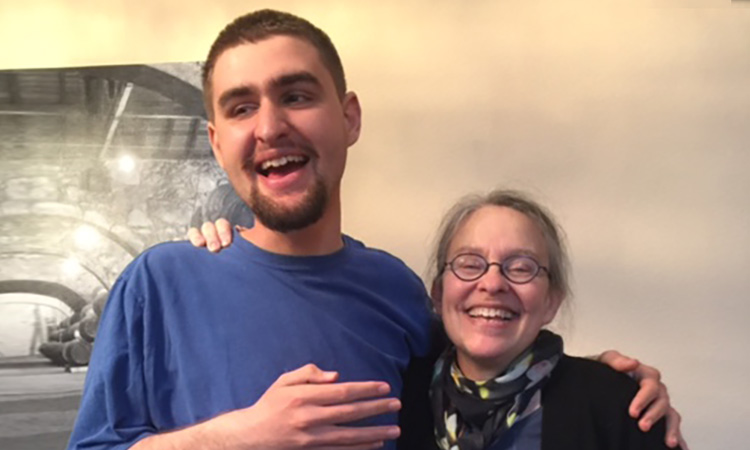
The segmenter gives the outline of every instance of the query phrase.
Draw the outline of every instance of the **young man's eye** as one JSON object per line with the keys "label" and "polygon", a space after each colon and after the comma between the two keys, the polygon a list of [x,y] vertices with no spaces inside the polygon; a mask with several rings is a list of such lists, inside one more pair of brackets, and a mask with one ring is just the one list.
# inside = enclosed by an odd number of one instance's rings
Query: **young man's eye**
{"label": "young man's eye", "polygon": [[252,105],[250,104],[241,104],[236,106],[231,109],[231,115],[234,116],[241,116],[249,114],[255,111],[256,108]]}
{"label": "young man's eye", "polygon": [[283,100],[285,104],[292,105],[300,104],[305,103],[311,100],[310,96],[302,93],[290,93],[285,96]]}

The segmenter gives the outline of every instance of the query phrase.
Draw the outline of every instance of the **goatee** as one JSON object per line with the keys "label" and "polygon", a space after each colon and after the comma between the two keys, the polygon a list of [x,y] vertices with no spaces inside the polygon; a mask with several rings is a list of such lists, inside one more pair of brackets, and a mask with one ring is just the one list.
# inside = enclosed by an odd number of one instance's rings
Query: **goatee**
{"label": "goatee", "polygon": [[272,198],[261,194],[257,188],[251,190],[249,205],[258,221],[268,228],[278,232],[285,233],[305,228],[317,222],[323,216],[328,200],[328,193],[322,180],[317,178],[306,194],[300,205],[291,208],[280,205]]}

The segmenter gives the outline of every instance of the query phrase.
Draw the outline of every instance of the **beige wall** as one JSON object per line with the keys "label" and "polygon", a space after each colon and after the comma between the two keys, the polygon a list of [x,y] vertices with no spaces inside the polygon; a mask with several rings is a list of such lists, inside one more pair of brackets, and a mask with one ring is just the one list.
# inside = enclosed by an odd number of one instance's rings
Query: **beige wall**
{"label": "beige wall", "polygon": [[479,1],[350,2],[146,1],[3,1],[0,8],[0,68],[201,60],[217,31],[230,19],[252,7],[271,5],[304,15],[328,31],[341,50],[352,88],[359,93],[364,107],[364,135],[351,152],[345,187],[345,229],[351,234],[396,253],[422,273],[433,229],[443,211],[462,193],[505,185],[531,190],[556,211],[568,232],[574,260],[576,300],[573,323],[564,328],[570,352],[582,355],[613,346],[659,366],[684,417],[684,428],[692,449],[744,449],[744,419],[750,416],[750,363],[747,358],[750,275],[750,201],[750,3],[725,0],[641,0],[633,2]]}

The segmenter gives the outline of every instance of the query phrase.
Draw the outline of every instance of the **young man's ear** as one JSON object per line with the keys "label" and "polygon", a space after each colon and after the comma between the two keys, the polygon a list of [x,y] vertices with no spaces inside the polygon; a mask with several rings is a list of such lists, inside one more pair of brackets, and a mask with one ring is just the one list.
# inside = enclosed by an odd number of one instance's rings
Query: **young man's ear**
{"label": "young man's ear", "polygon": [[208,122],[207,126],[207,130],[210,143],[213,153],[217,162],[222,169],[224,169],[223,157],[220,146],[218,137],[218,133],[215,128],[212,122]]}
{"label": "young man's ear", "polygon": [[347,143],[350,146],[357,142],[360,134],[362,113],[360,104],[357,95],[353,92],[346,93],[342,102],[343,111],[347,132]]}
{"label": "young man's ear", "polygon": [[442,283],[442,276],[433,282],[430,292],[430,296],[432,301],[432,305],[433,309],[436,314],[440,315],[441,310],[442,306],[442,296],[443,292]]}

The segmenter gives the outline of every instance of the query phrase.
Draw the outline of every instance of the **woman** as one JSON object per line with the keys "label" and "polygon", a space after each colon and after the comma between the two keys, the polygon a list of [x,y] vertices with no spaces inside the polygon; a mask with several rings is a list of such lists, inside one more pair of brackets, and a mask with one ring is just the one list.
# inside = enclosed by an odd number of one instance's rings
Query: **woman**
{"label": "woman", "polygon": [[632,379],[593,361],[564,355],[561,337],[542,328],[551,322],[569,293],[567,257],[559,229],[549,214],[539,205],[518,192],[499,190],[486,195],[470,197],[455,205],[443,221],[434,257],[432,291],[433,304],[452,343],[436,363],[430,393],[438,448],[449,450],[509,449],[665,449],[663,421],[647,433],[642,433],[627,412],[627,407],[638,386]]}

